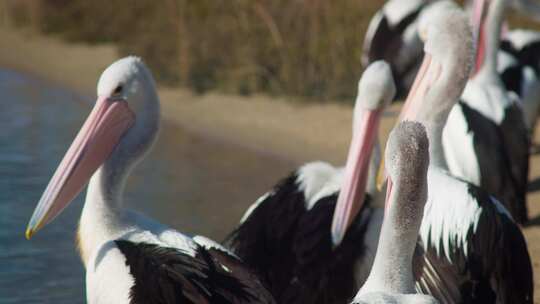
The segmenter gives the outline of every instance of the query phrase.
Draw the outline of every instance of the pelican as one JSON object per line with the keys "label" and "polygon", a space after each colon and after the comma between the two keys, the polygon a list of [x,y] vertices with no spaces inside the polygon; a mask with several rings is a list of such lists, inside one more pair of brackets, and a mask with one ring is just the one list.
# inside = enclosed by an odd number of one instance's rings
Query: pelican
{"label": "pelican", "polygon": [[524,113],[525,122],[530,133],[534,133],[536,121],[540,112],[540,32],[530,30],[516,29],[505,34],[501,44],[501,50],[498,55],[498,64],[497,69],[507,90],[515,94],[521,99]]}
{"label": "pelican", "polygon": [[380,303],[439,303],[436,299],[427,295],[416,294],[412,266],[413,255],[416,247],[425,204],[427,199],[427,172],[429,161],[428,140],[424,127],[418,122],[402,122],[396,126],[389,136],[385,154],[388,175],[387,182],[386,208],[379,239],[376,256],[369,277],[354,298],[353,303],[357,304]]}
{"label": "pelican", "polygon": [[526,201],[526,195],[529,160],[529,137],[520,102],[507,92],[497,72],[497,55],[502,21],[507,4],[505,0],[475,0],[473,11],[474,28],[477,32],[477,49],[474,70],[459,102],[450,113],[443,134],[444,153],[449,171],[454,175],[481,187],[501,201],[519,224],[528,220]]}
{"label": "pelican", "polygon": [[[395,93],[395,88],[389,66],[383,62],[374,62],[364,72],[359,82],[353,120],[353,135],[345,168],[337,168],[325,162],[307,163],[282,180],[270,191],[257,200],[246,212],[239,225],[227,239],[226,244],[251,267],[265,277],[273,294],[279,303],[343,303],[351,299],[358,287],[357,281],[363,282],[368,274],[375,250],[379,226],[368,224],[372,221],[379,222],[383,211],[371,209],[371,203],[374,193],[365,193],[368,180],[374,180],[378,162],[373,157],[370,166],[370,159],[376,140],[379,121],[386,105],[390,103]],[[336,202],[344,199],[357,201],[354,212],[360,214],[346,219],[350,227],[340,246],[334,248],[330,232],[333,214]],[[355,278],[355,268],[350,266],[359,261],[363,261],[358,266],[361,270],[359,276],[364,278]],[[373,174],[368,173],[371,166]]]}
{"label": "pelican", "polygon": [[481,188],[453,176],[446,171],[446,159],[443,151],[442,132],[448,128],[447,120],[466,85],[472,64],[473,52],[471,31],[461,10],[438,9],[426,14],[420,22],[419,30],[425,41],[423,64],[400,114],[400,120],[416,120],[425,125],[429,140],[430,165],[428,171],[428,198],[420,231],[420,246],[414,260],[416,286],[418,290],[432,295],[442,303],[533,303],[532,266],[524,237],[518,226],[504,206]]}
{"label": "pelican", "polygon": [[533,295],[532,267],[525,240],[519,228],[503,205],[481,188],[454,177],[447,172],[441,137],[448,116],[464,89],[472,64],[472,35],[463,12],[452,3],[453,9],[449,9],[449,4],[437,6],[422,15],[419,25],[420,36],[425,40],[424,50],[426,54],[423,63],[400,115],[400,120],[417,120],[425,125],[429,140],[430,164],[428,171],[428,198],[420,231],[420,242],[413,263],[417,290],[432,295],[442,303],[532,303]]}
{"label": "pelican", "polygon": [[[406,95],[419,68],[422,56],[422,42],[417,35],[418,20],[424,11],[430,7],[432,3],[439,0],[416,0],[412,1],[390,0],[372,17],[365,35],[362,54],[362,62],[365,67],[375,60],[386,60],[391,66],[398,90],[395,98],[400,98]],[[540,112],[540,67],[537,56],[540,45],[540,33],[530,30],[521,30],[517,29],[502,34],[501,48],[498,54],[498,64],[497,69],[507,90],[515,93],[522,100],[527,127],[532,132],[534,128],[534,124]],[[540,6],[533,1],[525,0],[515,0],[510,3],[515,10],[537,19],[539,18]],[[472,8],[472,1],[466,1],[467,7]]]}
{"label": "pelican", "polygon": [[406,95],[418,70],[422,56],[422,43],[417,34],[417,20],[423,9],[428,6],[431,0],[389,0],[383,6],[372,18],[365,33],[362,52],[362,63],[365,68],[371,63],[378,60],[384,60],[388,62],[392,68],[393,76],[396,82],[397,90],[396,98],[401,98]]}
{"label": "pelican", "polygon": [[204,237],[190,237],[137,213],[124,208],[123,193],[125,183],[130,171],[145,155],[158,135],[160,106],[152,74],[138,57],[126,57],[115,62],[102,73],[97,86],[97,100],[93,109],[45,190],[30,220],[26,233],[28,239],[50,222],[89,184],[77,234],[78,249],[86,270],[87,303],[274,303],[273,298],[250,270],[245,267],[237,257],[216,243]]}
{"label": "pelican", "polygon": [[[536,121],[540,112],[540,32],[532,30],[522,29],[514,29],[503,33],[500,48],[498,55],[498,64],[497,69],[507,90],[515,94],[521,99],[524,112],[525,121],[530,133],[533,134]],[[523,14],[536,20],[540,20],[540,5],[534,1],[524,0],[515,0],[511,2],[513,8]]]}

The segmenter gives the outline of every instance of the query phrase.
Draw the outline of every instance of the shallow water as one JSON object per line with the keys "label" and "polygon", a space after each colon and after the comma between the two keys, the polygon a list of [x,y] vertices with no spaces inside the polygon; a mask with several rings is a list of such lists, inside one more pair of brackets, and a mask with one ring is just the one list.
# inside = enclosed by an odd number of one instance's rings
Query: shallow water
{"label": "shallow water", "polygon": [[[0,303],[83,303],[85,298],[84,283],[84,270],[75,250],[74,235],[84,196],[80,195],[56,220],[41,231],[30,241],[24,239],[24,230],[34,208],[49,179],[90,110],[92,102],[90,98],[83,97],[38,79],[0,68]],[[153,151],[131,175],[126,194],[126,201],[128,205],[184,232],[207,235],[219,241],[231,230],[249,204],[266,191],[280,178],[294,168],[294,164],[268,155],[263,155],[219,140],[188,133],[182,129],[163,123],[160,137]]]}

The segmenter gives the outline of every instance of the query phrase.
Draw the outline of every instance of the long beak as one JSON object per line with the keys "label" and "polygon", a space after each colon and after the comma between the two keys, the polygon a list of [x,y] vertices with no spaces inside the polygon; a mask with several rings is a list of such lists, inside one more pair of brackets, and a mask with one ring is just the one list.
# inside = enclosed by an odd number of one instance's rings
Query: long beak
{"label": "long beak", "polygon": [[[424,99],[428,91],[441,74],[441,65],[432,60],[432,55],[426,52],[422,64],[409,93],[396,123],[408,120],[417,120],[417,114],[422,108]],[[379,190],[381,190],[387,177],[385,169],[384,158],[380,164],[377,175],[377,186]]]}
{"label": "long beak", "polygon": [[98,98],[92,111],[67,152],[45,190],[31,218],[26,231],[26,238],[30,239],[34,233],[53,220],[76,196],[83,188],[97,169],[104,163],[116,146],[122,136],[134,122],[135,116],[124,100],[116,101],[106,98]]}
{"label": "long beak", "polygon": [[393,183],[390,177],[388,177],[387,180],[387,189],[385,201],[385,208],[384,212],[386,215],[387,210],[389,210],[389,203],[393,188]]}
{"label": "long beak", "polygon": [[471,76],[474,76],[480,69],[484,61],[485,55],[485,13],[487,6],[486,0],[475,0],[473,6],[472,22],[474,29],[475,38],[476,44],[476,48],[475,65],[473,70]]}
{"label": "long beak", "polygon": [[382,110],[376,110],[374,111],[366,111],[360,115],[363,116],[358,120],[360,125],[354,130],[344,174],[344,180],[338,198],[334,212],[331,232],[334,246],[340,245],[350,224],[356,216],[363,205],[366,187],[369,163],[373,147],[377,134],[378,127]]}

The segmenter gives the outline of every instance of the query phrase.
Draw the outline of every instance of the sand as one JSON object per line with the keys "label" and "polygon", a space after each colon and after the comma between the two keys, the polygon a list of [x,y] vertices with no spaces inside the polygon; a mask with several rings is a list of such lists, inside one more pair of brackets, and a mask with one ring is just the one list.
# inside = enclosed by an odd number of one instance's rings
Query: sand
{"label": "sand", "polygon": [[[217,94],[195,95],[184,89],[160,87],[159,93],[163,107],[163,118],[168,122],[194,133],[217,138],[260,152],[291,160],[297,163],[319,159],[338,164],[343,163],[351,133],[352,106],[328,102],[324,103],[300,103],[284,98],[273,98],[261,95],[246,97]],[[95,96],[96,80],[105,67],[118,58],[114,45],[99,46],[79,44],[68,44],[54,37],[46,37],[30,32],[0,26],[0,35],[2,42],[0,49],[0,66],[32,74],[89,96]],[[531,222],[524,229],[534,266],[535,276],[540,275],[540,155],[533,155],[531,160],[530,189],[528,199]],[[400,105],[396,104],[386,111],[380,133],[384,138],[388,134]],[[535,302],[540,303],[540,283],[536,282]],[[540,136],[536,135],[535,141],[540,143]]]}

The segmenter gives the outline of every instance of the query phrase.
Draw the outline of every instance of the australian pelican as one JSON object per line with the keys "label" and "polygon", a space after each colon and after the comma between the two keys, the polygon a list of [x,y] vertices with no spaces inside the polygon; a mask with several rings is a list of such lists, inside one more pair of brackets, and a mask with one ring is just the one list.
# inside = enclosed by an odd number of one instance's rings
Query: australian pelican
{"label": "australian pelican", "polygon": [[501,201],[519,224],[528,220],[526,201],[529,159],[529,134],[526,126],[520,101],[512,97],[505,88],[497,71],[497,54],[499,47],[501,24],[508,3],[504,0],[475,0],[473,10],[473,25],[476,32],[477,47],[474,70],[460,100],[450,112],[443,134],[444,153],[449,171],[454,175],[481,187]]}
{"label": "australian pelican", "polygon": [[504,206],[479,187],[450,175],[446,170],[446,160],[441,137],[445,123],[462,93],[471,70],[473,54],[472,35],[464,14],[458,10],[438,9],[428,14],[421,20],[419,29],[425,39],[425,54],[422,66],[400,115],[400,120],[417,120],[425,125],[429,140],[430,164],[428,171],[428,198],[420,231],[420,245],[414,259],[414,271],[418,289],[433,296],[442,303],[533,303],[532,265],[523,234]]}
{"label": "australian pelican", "polygon": [[125,209],[122,195],[125,183],[130,171],[144,156],[156,138],[159,127],[159,101],[151,73],[138,57],[127,57],[112,64],[101,75],[97,88],[98,97],[95,106],[63,159],[40,200],[28,225],[26,235],[28,239],[56,217],[89,182],[86,198],[77,234],[79,252],[86,269],[86,290],[88,303],[275,303],[273,298],[249,269],[234,255],[216,243],[203,237],[190,237],[133,211]]}
{"label": "australian pelican", "polygon": [[[365,70],[359,83],[353,118],[353,135],[345,168],[336,167],[324,162],[307,163],[282,180],[270,191],[257,200],[247,211],[238,227],[229,237],[226,243],[246,263],[265,277],[273,294],[279,303],[344,303],[352,298],[358,287],[359,282],[363,282],[368,274],[375,253],[379,225],[369,225],[370,221],[380,222],[382,211],[372,209],[369,203],[375,193],[365,193],[368,179],[374,180],[378,164],[370,164],[370,157],[376,141],[378,125],[385,107],[393,98],[395,91],[390,69],[385,62],[374,62]],[[355,201],[359,204],[345,204],[344,208],[350,211],[351,216],[345,220],[350,226],[340,245],[335,248],[331,235],[332,217],[336,204],[340,200]],[[354,265],[358,261],[362,262],[356,265],[362,278],[355,278],[356,273]],[[368,171],[371,166],[373,173],[370,178]],[[367,238],[370,247],[363,246]]]}
{"label": "australian pelican", "polygon": [[428,140],[425,129],[419,122],[402,122],[396,126],[389,136],[385,154],[385,163],[388,174],[387,183],[386,207],[375,258],[371,271],[366,281],[354,298],[353,304],[386,303],[404,304],[409,303],[428,303],[435,304],[439,302],[433,297],[421,294],[416,294],[412,263],[427,198],[427,171],[429,163]]}

